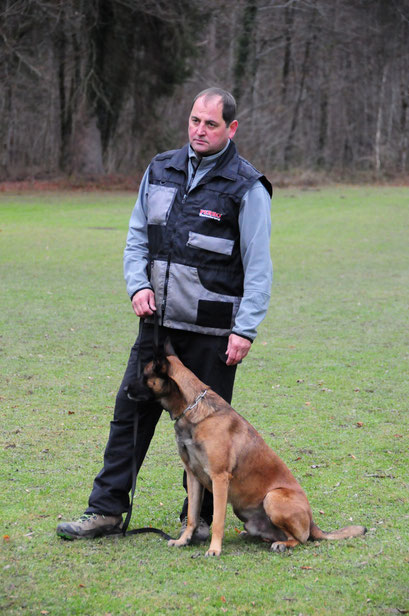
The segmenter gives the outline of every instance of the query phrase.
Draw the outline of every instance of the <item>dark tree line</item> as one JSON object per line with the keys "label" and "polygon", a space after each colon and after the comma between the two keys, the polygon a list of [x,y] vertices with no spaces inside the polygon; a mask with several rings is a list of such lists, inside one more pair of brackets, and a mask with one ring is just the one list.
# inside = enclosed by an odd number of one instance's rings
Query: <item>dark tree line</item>
{"label": "dark tree line", "polygon": [[0,130],[2,150],[0,172],[2,176],[35,172],[100,174],[105,170],[132,169],[143,154],[143,145],[156,122],[156,105],[162,98],[169,97],[177,85],[183,83],[188,73],[188,59],[194,56],[193,30],[201,23],[202,12],[186,0],[85,0],[2,0],[0,16],[0,105],[1,111]]}
{"label": "dark tree line", "polygon": [[0,179],[42,175],[71,174],[134,173],[143,168],[154,152],[180,145],[186,140],[186,120],[192,95],[211,84],[231,89],[238,101],[240,127],[237,138],[242,152],[264,170],[309,169],[349,173],[361,169],[379,173],[407,173],[409,166],[409,0],[226,0],[222,3],[210,0],[0,0]]}

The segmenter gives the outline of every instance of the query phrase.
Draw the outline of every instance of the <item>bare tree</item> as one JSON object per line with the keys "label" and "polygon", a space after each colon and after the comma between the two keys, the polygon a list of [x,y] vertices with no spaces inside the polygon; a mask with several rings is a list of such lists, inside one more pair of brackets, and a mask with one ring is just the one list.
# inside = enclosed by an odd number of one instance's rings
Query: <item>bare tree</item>
{"label": "bare tree", "polygon": [[[154,119],[157,102],[172,93],[176,85],[182,83],[189,73],[189,62],[196,53],[194,29],[204,23],[205,15],[199,4],[181,0],[170,3],[156,0],[3,0],[0,16],[0,69],[3,79],[0,88],[0,107],[4,112],[0,125],[2,149],[1,170],[3,176],[45,170],[52,173],[59,169],[67,173],[93,175],[120,169],[124,160],[129,168],[143,148],[145,122]],[[117,142],[117,134],[127,138]]]}
{"label": "bare tree", "polygon": [[204,88],[214,84],[231,90],[238,98],[240,129],[236,137],[242,153],[264,170],[315,169],[341,173],[371,170],[378,174],[409,171],[409,0],[224,0],[175,0],[171,3],[161,0],[3,0],[0,6],[0,178],[63,173],[72,174],[133,173],[142,168],[156,151],[177,147],[186,140],[186,118],[192,96]]}

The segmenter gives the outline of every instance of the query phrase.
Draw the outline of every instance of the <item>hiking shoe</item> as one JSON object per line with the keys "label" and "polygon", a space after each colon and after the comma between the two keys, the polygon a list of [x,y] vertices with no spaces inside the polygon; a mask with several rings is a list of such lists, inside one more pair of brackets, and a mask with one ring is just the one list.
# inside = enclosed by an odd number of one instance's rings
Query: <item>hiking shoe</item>
{"label": "hiking shoe", "polygon": [[[210,535],[210,527],[208,523],[204,519],[200,517],[199,524],[194,533],[192,537],[192,542],[203,542],[207,540]],[[181,520],[181,526],[180,537],[187,526],[187,515]]]}
{"label": "hiking shoe", "polygon": [[122,526],[122,516],[108,516],[93,513],[95,514],[84,514],[75,522],[68,522],[59,524],[57,528],[57,535],[65,539],[72,540],[76,539],[100,537],[118,532]]}

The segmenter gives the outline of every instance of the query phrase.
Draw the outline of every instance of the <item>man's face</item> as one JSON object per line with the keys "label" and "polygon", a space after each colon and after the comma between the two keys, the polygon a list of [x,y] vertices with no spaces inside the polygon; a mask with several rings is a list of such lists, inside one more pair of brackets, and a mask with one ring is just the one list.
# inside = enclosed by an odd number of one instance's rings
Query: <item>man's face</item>
{"label": "man's face", "polygon": [[208,97],[202,96],[195,102],[190,114],[188,130],[190,144],[198,156],[202,157],[211,155],[216,153],[223,149],[229,139],[233,138],[238,126],[236,119],[228,127],[223,119],[222,114],[223,106],[221,97],[217,96]]}

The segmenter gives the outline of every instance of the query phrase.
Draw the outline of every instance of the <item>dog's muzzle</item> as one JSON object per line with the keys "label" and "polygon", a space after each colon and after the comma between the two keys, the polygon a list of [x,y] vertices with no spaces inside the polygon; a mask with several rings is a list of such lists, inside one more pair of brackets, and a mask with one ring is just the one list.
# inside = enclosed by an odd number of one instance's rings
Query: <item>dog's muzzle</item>
{"label": "dog's muzzle", "polygon": [[153,393],[147,386],[141,385],[138,384],[138,387],[134,387],[132,384],[124,387],[124,391],[128,399],[135,402],[151,402],[155,400]]}

